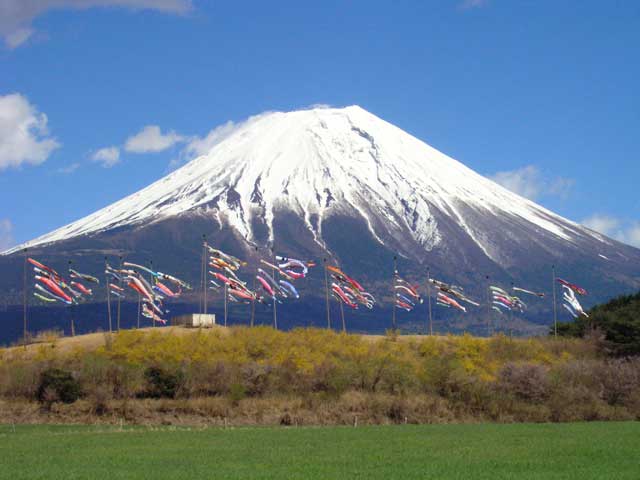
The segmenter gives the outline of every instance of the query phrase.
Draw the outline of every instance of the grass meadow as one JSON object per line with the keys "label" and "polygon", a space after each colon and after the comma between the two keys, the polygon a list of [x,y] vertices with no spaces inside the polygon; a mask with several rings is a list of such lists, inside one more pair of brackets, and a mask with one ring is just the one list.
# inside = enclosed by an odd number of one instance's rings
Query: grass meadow
{"label": "grass meadow", "polygon": [[0,478],[21,479],[135,479],[139,478],[170,479],[214,478],[219,479],[326,479],[330,478],[377,479],[546,479],[638,479],[639,466],[640,422],[593,422],[589,423],[549,424],[404,425],[353,427],[270,427],[215,428],[75,426],[35,425],[0,425]]}

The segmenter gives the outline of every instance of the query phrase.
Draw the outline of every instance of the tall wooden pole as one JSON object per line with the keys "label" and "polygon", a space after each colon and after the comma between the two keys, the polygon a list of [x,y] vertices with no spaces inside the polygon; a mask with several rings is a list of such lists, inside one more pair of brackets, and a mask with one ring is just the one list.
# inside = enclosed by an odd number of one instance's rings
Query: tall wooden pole
{"label": "tall wooden pole", "polygon": [[[206,239],[206,235],[203,234],[203,259],[202,272],[203,278],[202,276],[203,294],[203,313],[207,315],[207,309],[208,305],[207,298],[207,292],[208,288],[207,281],[207,267],[208,261],[207,263],[208,252]],[[226,298],[226,290],[225,292],[225,300]],[[225,326],[226,324],[226,317],[225,319]]]}
{"label": "tall wooden pole", "polygon": [[[250,326],[252,327],[254,326],[255,318],[255,305],[257,293],[256,290],[256,284],[257,268],[258,268],[256,265],[256,270],[254,273],[253,277],[252,290],[254,295],[253,296],[251,303],[251,311]],[[255,248],[256,258],[257,260],[258,254],[258,248],[257,246]]]}
{"label": "tall wooden pole", "polygon": [[202,238],[201,256],[200,263],[201,268],[200,275],[200,286],[201,294],[199,297],[199,306],[198,311],[202,314],[204,310],[204,301],[203,303],[204,295],[204,291],[203,291],[206,286],[204,280],[204,235],[203,233]]}
{"label": "tall wooden pole", "polygon": [[344,313],[343,302],[341,301],[339,302],[341,315],[342,323],[342,329],[346,334],[346,326]]}
{"label": "tall wooden pole", "polygon": [[327,327],[329,329],[331,329],[330,313],[329,290],[329,286],[327,268],[327,259],[325,258],[324,257],[323,261],[325,281],[326,304]]}
{"label": "tall wooden pole", "polygon": [[489,286],[490,279],[489,275],[485,275],[486,284],[485,297],[487,305],[487,337],[491,337],[491,315],[492,317],[491,308],[491,303],[488,296],[489,294],[489,290],[490,284]]}
{"label": "tall wooden pole", "polygon": [[[273,315],[274,327],[277,331],[278,328],[277,319],[277,306],[276,295],[274,295],[273,300]],[[277,270],[273,269],[273,276],[275,281],[278,282],[279,276],[279,272],[278,274]],[[272,251],[273,258],[272,259],[275,263],[275,256]]]}
{"label": "tall wooden pole", "polygon": [[23,341],[24,347],[26,350],[27,340],[27,332],[28,328],[27,321],[27,253],[28,249],[26,248],[22,251],[24,252],[23,267]]}
{"label": "tall wooden pole", "polygon": [[553,303],[554,325],[554,337],[557,338],[557,305],[556,282],[556,274],[555,265],[552,265],[552,279]]}
{"label": "tall wooden pole", "polygon": [[395,281],[397,274],[397,257],[394,255],[393,260],[394,264],[392,282],[393,305],[392,310],[392,330],[395,332],[397,328],[396,321],[396,308],[395,285]]}
{"label": "tall wooden pole", "polygon": [[[121,296],[118,296],[117,307],[117,314],[116,329],[119,333],[120,329],[121,307]],[[122,270],[123,264],[123,257],[119,255],[119,269]],[[119,280],[119,287],[123,288],[122,287],[122,280]],[[122,278],[121,275],[120,278]]]}
{"label": "tall wooden pole", "polygon": [[109,332],[112,333],[112,321],[111,306],[110,291],[109,282],[110,284],[109,276],[106,272],[106,268],[108,264],[107,262],[107,258],[105,255],[105,283],[107,290],[107,300],[108,320]]}
{"label": "tall wooden pole", "polygon": [[[509,332],[508,332],[510,339],[513,335],[513,328],[515,321],[515,314],[512,308],[509,312],[508,318],[509,322]],[[514,283],[512,280],[511,284],[511,288],[510,295],[512,294],[514,285]]]}
{"label": "tall wooden pole", "polygon": [[433,327],[432,310],[431,295],[431,291],[430,284],[431,286],[430,275],[430,270],[431,269],[427,268],[427,294],[428,298],[429,330],[429,335],[433,336]]}
{"label": "tall wooden pole", "polygon": [[223,289],[224,295],[224,324],[225,328],[227,326],[228,308],[228,284],[224,282],[224,291]]}
{"label": "tall wooden pole", "polygon": [[[73,311],[74,313],[73,306],[73,302],[69,307],[70,324],[71,336],[75,336],[74,316]],[[70,259],[68,262],[68,271],[71,267],[72,262]]]}
{"label": "tall wooden pole", "polygon": [[[156,325],[155,316],[153,316],[152,319],[152,327],[154,327],[155,329]],[[152,271],[154,271],[153,268],[153,262],[151,259],[149,262],[151,272]],[[150,284],[153,284],[154,282],[154,278],[152,274],[150,274]],[[142,273],[141,275],[143,275]]]}

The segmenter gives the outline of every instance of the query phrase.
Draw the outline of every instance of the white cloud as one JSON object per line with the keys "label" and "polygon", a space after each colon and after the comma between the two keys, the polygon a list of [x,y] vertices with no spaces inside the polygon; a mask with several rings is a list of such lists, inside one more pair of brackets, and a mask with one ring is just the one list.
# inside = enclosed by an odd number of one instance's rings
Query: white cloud
{"label": "white cloud", "polygon": [[105,168],[110,168],[119,163],[120,159],[120,151],[118,147],[114,146],[110,147],[106,147],[98,150],[91,156],[92,161],[99,162]]}
{"label": "white cloud", "polygon": [[538,197],[540,193],[539,170],[534,166],[530,165],[516,170],[498,172],[491,177],[492,180],[513,192],[530,199],[534,199]]}
{"label": "white cloud", "polygon": [[458,9],[463,10],[467,10],[471,9],[484,7],[488,5],[489,4],[489,0],[464,0],[458,5]]}
{"label": "white cloud", "polygon": [[595,214],[583,220],[581,224],[589,228],[605,235],[611,235],[620,225],[620,221],[617,219],[606,215],[600,214]]}
{"label": "white cloud", "polygon": [[169,169],[172,170],[187,162],[207,153],[216,145],[226,138],[237,129],[240,124],[235,124],[232,120],[227,122],[214,128],[204,137],[192,136],[185,139],[185,144],[177,157],[172,159],[169,164]]}
{"label": "white cloud", "polygon": [[14,246],[15,242],[13,236],[13,226],[12,222],[8,219],[0,219],[0,253]]}
{"label": "white cloud", "polygon": [[159,126],[154,125],[150,125],[143,128],[141,131],[127,139],[124,147],[126,151],[134,153],[139,153],[160,152],[172,147],[177,143],[185,141],[185,137],[173,131],[163,134]]}
{"label": "white cloud", "polygon": [[169,168],[174,168],[197,157],[208,153],[214,147],[223,141],[236,131],[240,130],[274,112],[266,111],[260,114],[252,116],[245,120],[237,123],[230,121],[215,127],[207,133],[204,137],[192,136],[185,139],[186,143],[182,149],[178,158],[174,158],[169,164]]}
{"label": "white cloud", "polygon": [[61,146],[54,138],[50,137],[47,126],[48,120],[46,114],[38,112],[37,108],[29,103],[28,99],[22,95],[16,93],[0,97],[0,170],[11,167],[17,167],[23,164],[31,164],[35,165],[43,163],[56,148]]}
{"label": "white cloud", "polygon": [[34,31],[31,25],[34,19],[50,10],[57,9],[68,9],[83,10],[98,7],[112,7],[125,8],[131,10],[153,10],[169,14],[184,15],[193,9],[192,0],[0,0],[0,34],[3,38],[8,48],[15,48],[25,43],[32,35]]}
{"label": "white cloud", "polygon": [[550,180],[550,182],[546,188],[545,194],[547,195],[559,197],[563,199],[566,199],[575,183],[575,180],[569,178],[561,177],[557,177]]}
{"label": "white cloud", "polygon": [[238,126],[232,121],[227,121],[227,122],[214,128],[204,137],[199,137],[195,136],[190,138],[183,150],[184,155],[189,158],[193,158],[208,153],[213,147],[221,142],[237,129]]}
{"label": "white cloud", "polygon": [[597,213],[581,221],[581,224],[593,230],[615,239],[621,242],[640,248],[640,221],[626,221],[609,215]]}
{"label": "white cloud", "polygon": [[571,179],[562,177],[548,178],[541,174],[538,168],[532,164],[515,170],[498,172],[488,178],[511,191],[531,200],[535,200],[542,196],[554,196],[566,198],[575,182]]}
{"label": "white cloud", "polygon": [[314,103],[316,104],[312,104],[307,107],[309,109],[328,109],[333,108],[330,104],[320,103]]}
{"label": "white cloud", "polygon": [[79,162],[76,162],[60,168],[59,167],[58,172],[64,174],[71,174],[75,172],[81,165]]}
{"label": "white cloud", "polygon": [[8,33],[4,36],[4,40],[6,44],[9,49],[14,49],[26,42],[30,38],[35,31],[31,28],[19,28],[15,30]]}
{"label": "white cloud", "polygon": [[629,226],[624,233],[624,236],[622,237],[622,241],[630,245],[640,248],[640,222],[635,222]]}
{"label": "white cloud", "polygon": [[159,125],[148,125],[136,134],[127,138],[123,147],[125,151],[133,153],[146,153],[161,152],[181,143],[177,156],[170,160],[168,167],[171,170],[202,155],[206,154],[232,134],[272,113],[271,111],[266,111],[237,123],[228,121],[211,129],[206,135],[201,137],[196,135],[188,136],[177,133],[173,130],[163,133]]}

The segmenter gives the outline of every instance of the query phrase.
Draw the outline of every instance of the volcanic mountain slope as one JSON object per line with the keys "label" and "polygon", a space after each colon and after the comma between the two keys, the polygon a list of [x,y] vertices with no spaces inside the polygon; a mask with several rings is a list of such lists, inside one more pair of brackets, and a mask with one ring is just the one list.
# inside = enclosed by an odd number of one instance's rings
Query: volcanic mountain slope
{"label": "volcanic mountain slope", "polygon": [[47,256],[73,255],[96,259],[115,252],[164,260],[186,275],[197,279],[199,240],[205,233],[213,244],[223,245],[241,255],[251,255],[255,248],[306,257],[329,257],[382,288],[391,272],[392,257],[397,254],[402,268],[417,278],[428,264],[433,273],[482,295],[487,277],[503,283],[513,281],[548,290],[551,264],[604,297],[640,287],[640,251],[593,232],[509,191],[398,128],[356,106],[339,109],[329,108],[262,114],[238,126],[208,152],[142,190],[87,217],[5,252],[4,263],[25,247]]}

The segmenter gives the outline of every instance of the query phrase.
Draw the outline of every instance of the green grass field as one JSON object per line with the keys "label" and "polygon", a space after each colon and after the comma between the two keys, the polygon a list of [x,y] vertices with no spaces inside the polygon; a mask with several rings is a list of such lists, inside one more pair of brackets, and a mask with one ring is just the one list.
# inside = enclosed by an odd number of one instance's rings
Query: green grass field
{"label": "green grass field", "polygon": [[577,479],[637,479],[640,475],[640,423],[621,423],[474,425],[456,425],[300,428],[241,428],[196,430],[166,428],[154,429],[75,426],[0,426],[0,478],[21,479],[122,479],[126,478],[179,479],[219,478],[224,479],[337,479],[341,478],[376,479]]}

